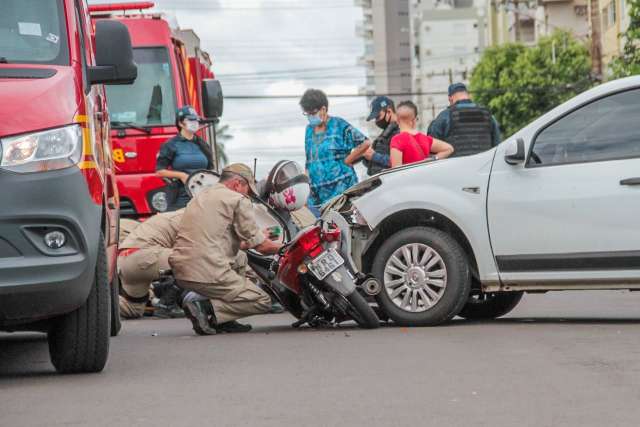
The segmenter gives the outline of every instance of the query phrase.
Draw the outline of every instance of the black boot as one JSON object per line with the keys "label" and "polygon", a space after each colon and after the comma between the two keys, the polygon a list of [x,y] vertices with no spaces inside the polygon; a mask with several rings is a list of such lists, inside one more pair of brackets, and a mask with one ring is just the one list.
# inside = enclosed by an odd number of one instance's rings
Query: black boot
{"label": "black boot", "polygon": [[252,330],[252,326],[250,325],[242,324],[236,321],[231,321],[223,323],[216,325],[216,331],[219,333],[235,333],[248,332]]}
{"label": "black boot", "polygon": [[191,321],[195,332],[199,335],[216,335],[215,322],[215,317],[211,303],[207,300],[199,300],[197,301],[186,302],[182,305],[186,315]]}

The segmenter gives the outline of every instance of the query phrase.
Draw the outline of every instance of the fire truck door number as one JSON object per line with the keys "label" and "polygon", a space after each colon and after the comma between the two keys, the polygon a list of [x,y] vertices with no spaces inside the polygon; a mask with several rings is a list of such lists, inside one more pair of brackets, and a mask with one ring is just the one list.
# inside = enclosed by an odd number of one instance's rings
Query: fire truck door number
{"label": "fire truck door number", "polygon": [[119,163],[124,163],[126,159],[125,158],[124,152],[123,149],[114,149],[113,152],[113,158],[114,162]]}

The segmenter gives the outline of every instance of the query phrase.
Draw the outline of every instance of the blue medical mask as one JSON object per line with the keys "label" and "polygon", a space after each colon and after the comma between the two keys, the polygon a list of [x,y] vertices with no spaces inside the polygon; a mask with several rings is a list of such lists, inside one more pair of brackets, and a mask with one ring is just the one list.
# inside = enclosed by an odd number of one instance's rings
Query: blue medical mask
{"label": "blue medical mask", "polygon": [[315,115],[308,115],[307,118],[310,126],[315,127],[319,126],[322,124],[322,120],[317,114]]}

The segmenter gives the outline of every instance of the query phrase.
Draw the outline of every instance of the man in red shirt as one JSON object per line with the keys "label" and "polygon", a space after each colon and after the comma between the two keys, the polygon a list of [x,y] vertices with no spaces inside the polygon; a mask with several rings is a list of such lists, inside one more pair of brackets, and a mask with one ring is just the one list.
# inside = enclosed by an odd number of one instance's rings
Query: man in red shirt
{"label": "man in red shirt", "polygon": [[392,138],[390,145],[391,151],[391,166],[394,167],[422,161],[434,154],[436,160],[447,158],[453,153],[454,149],[451,145],[445,142],[431,137],[417,131],[416,126],[418,110],[415,104],[410,101],[404,101],[398,105],[397,112],[397,118],[400,129],[400,133]]}

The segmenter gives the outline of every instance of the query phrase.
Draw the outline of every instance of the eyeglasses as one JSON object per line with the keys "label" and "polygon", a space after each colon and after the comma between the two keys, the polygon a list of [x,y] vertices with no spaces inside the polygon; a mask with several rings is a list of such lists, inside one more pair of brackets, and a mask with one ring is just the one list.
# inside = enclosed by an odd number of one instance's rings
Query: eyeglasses
{"label": "eyeglasses", "polygon": [[302,113],[305,117],[314,116],[321,112],[323,108],[325,108],[324,106],[312,112],[303,111]]}

